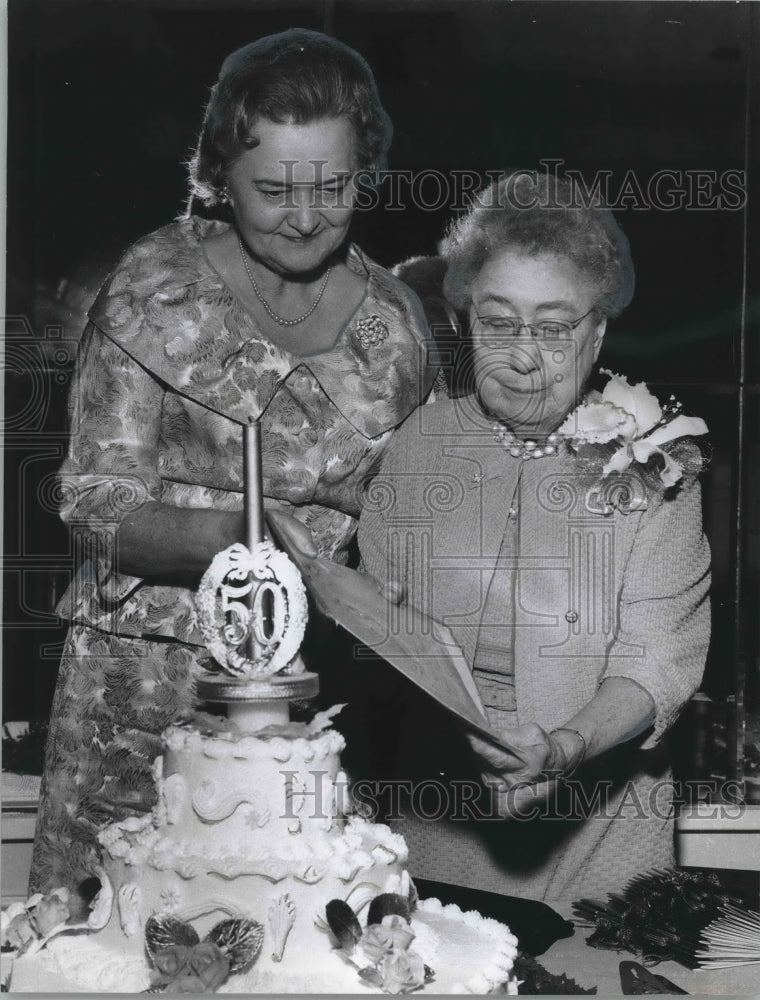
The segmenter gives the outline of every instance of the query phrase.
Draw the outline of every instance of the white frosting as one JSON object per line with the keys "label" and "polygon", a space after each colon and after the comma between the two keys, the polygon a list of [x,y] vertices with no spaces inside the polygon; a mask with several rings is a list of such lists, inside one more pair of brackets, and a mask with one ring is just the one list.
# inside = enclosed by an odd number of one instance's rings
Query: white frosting
{"label": "white frosting", "polygon": [[129,867],[143,869],[149,867],[161,872],[174,871],[186,880],[207,873],[229,878],[245,875],[260,875],[276,882],[290,875],[302,881],[313,882],[330,873],[348,883],[362,870],[377,866],[387,866],[406,861],[407,852],[404,840],[384,825],[371,823],[358,816],[351,816],[342,831],[320,831],[321,837],[291,836],[284,840],[274,839],[269,828],[259,829],[260,818],[252,825],[246,825],[247,835],[236,844],[218,831],[216,840],[205,844],[199,843],[191,837],[176,838],[150,825],[136,831],[125,831],[122,823],[111,824],[99,837],[111,859],[121,861]]}
{"label": "white frosting", "polygon": [[[516,949],[516,940],[506,927],[492,920],[462,912],[456,907],[442,907],[437,900],[424,900],[412,917],[411,928],[416,936],[411,946],[434,972],[436,978],[419,992],[423,994],[483,994],[499,990],[506,983],[508,993],[517,994],[517,983],[510,973]],[[98,943],[99,935],[65,941],[53,940],[46,950],[30,960],[17,960],[12,983],[13,992],[35,992],[39,991],[138,992],[148,986],[150,981],[148,966],[141,956],[124,954]],[[365,985],[359,977],[356,968],[331,949],[328,933],[320,933],[308,951],[292,950],[289,942],[286,946],[285,957],[281,963],[263,962],[264,952],[248,972],[233,976],[219,988],[219,993],[377,994],[378,990]]]}
{"label": "white frosting", "polygon": [[139,887],[133,883],[124,883],[118,889],[117,896],[120,922],[122,929],[127,937],[134,938],[142,935],[143,927],[140,916],[140,899],[141,895]]}
{"label": "white frosting", "polygon": [[187,785],[183,776],[177,773],[171,775],[162,782],[161,793],[165,810],[165,823],[175,825],[180,821],[183,809],[187,796]]}
{"label": "white frosting", "polygon": [[101,887],[93,901],[87,923],[92,930],[100,930],[107,925],[113,912],[114,894],[112,885],[104,869],[98,867],[95,873],[101,882]]}
{"label": "white frosting", "polygon": [[[100,834],[105,866],[117,892],[124,884],[138,887],[139,916],[131,918],[142,927],[151,915],[167,913],[192,921],[202,935],[220,919],[230,915],[248,916],[268,928],[260,964],[278,965],[281,951],[286,965],[290,949],[309,954],[316,948],[329,951],[329,940],[315,928],[315,920],[332,898],[345,898],[357,884],[377,895],[390,882],[398,886],[407,854],[405,842],[385,825],[372,823],[357,815],[344,816],[346,777],[339,767],[339,753],[345,744],[339,733],[325,728],[332,713],[322,713],[309,727],[289,724],[254,735],[227,730],[208,736],[189,726],[172,726],[165,734],[162,773],[158,780],[159,802],[151,814],[108,825]],[[141,950],[141,934],[134,938],[122,923],[112,919],[101,935],[105,945]],[[290,905],[277,909],[277,901],[287,896]],[[294,913],[293,926],[285,926]]]}
{"label": "white frosting", "polygon": [[[264,944],[251,971],[231,978],[219,992],[374,993],[335,949],[323,915],[330,899],[343,898],[365,922],[369,901],[381,892],[409,893],[405,841],[386,826],[346,813],[346,779],[337,759],[344,740],[333,730],[322,731],[331,713],[324,713],[313,727],[289,726],[257,735],[223,732],[210,737],[184,725],[167,730],[161,773],[155,772],[160,799],[152,813],[111,824],[100,833],[105,868],[117,902],[105,928],[88,939],[65,942],[65,950],[53,940],[31,972],[23,960],[13,990],[44,989],[44,970],[75,982],[74,990],[137,992],[150,983],[144,951],[144,926],[151,915],[169,914],[192,923],[202,938],[220,920],[233,916],[256,920],[264,929]],[[429,899],[420,905],[413,918],[414,947],[437,976],[424,992],[486,992],[509,980],[517,943],[507,928],[496,922]]]}

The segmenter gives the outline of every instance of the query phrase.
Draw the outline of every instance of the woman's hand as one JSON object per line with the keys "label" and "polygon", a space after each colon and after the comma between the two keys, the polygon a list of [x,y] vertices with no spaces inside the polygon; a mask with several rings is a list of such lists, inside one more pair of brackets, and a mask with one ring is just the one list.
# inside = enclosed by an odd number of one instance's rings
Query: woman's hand
{"label": "woman's hand", "polygon": [[[287,541],[288,545],[307,557],[315,558],[318,554],[309,529],[295,517],[282,510],[269,509],[264,513],[269,526],[273,529],[276,541],[281,538]],[[400,604],[405,598],[406,591],[403,582],[399,579],[391,579],[384,583],[372,578],[383,597],[391,604]]]}
{"label": "woman's hand", "polygon": [[507,731],[503,736],[513,752],[507,751],[489,742],[473,732],[466,734],[469,744],[481,766],[481,781],[493,791],[497,812],[505,818],[530,818],[549,795],[560,775],[573,771],[583,757],[583,745],[569,730],[548,733],[536,723],[528,723]]}
{"label": "woman's hand", "polygon": [[484,782],[495,789],[497,808],[501,816],[525,818],[535,814],[540,802],[550,794],[560,776],[572,774],[583,761],[597,756],[616,746],[633,740],[649,729],[654,722],[655,708],[652,696],[636,682],[626,677],[613,676],[604,679],[592,699],[561,727],[548,733],[538,724],[530,723],[515,727],[501,734],[512,752],[501,749],[474,733],[466,733],[469,743],[481,765],[481,776]]}
{"label": "woman's hand", "polygon": [[301,554],[310,558],[314,558],[319,555],[309,528],[294,516],[281,509],[267,508],[265,512],[265,519],[269,528],[274,532],[274,542],[279,543],[281,539]]}
{"label": "woman's hand", "polygon": [[404,583],[400,578],[394,579],[390,579],[384,582],[379,581],[373,578],[378,589],[387,602],[394,605],[398,605],[404,602],[406,598],[406,589]]}

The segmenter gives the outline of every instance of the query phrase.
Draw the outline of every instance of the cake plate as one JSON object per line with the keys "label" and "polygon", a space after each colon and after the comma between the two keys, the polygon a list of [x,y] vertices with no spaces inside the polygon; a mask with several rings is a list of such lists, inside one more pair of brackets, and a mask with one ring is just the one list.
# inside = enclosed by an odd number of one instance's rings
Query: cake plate
{"label": "cake plate", "polygon": [[226,705],[227,717],[234,721],[242,732],[254,733],[268,726],[281,724],[289,722],[289,707],[291,702],[302,701],[315,697],[319,691],[318,677],[316,673],[303,671],[297,674],[284,675],[278,674],[265,679],[239,679],[224,675],[211,674],[197,682],[197,693],[200,700]]}

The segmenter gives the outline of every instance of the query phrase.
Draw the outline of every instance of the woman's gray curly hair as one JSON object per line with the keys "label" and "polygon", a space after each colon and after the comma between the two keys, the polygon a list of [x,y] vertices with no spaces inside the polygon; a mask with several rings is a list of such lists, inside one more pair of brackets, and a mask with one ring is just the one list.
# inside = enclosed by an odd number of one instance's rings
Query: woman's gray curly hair
{"label": "woman's gray curly hair", "polygon": [[487,260],[497,252],[512,250],[531,256],[554,254],[570,260],[597,289],[596,310],[607,316],[617,316],[632,300],[635,280],[628,240],[610,211],[571,180],[533,171],[516,171],[504,175],[478,194],[467,212],[453,223],[439,246],[439,253],[447,263],[443,292],[456,309],[469,309],[473,281]]}
{"label": "woman's gray curly hair", "polygon": [[254,129],[259,118],[281,124],[308,124],[323,118],[347,117],[353,127],[357,142],[358,168],[366,174],[385,171],[392,132],[392,124],[380,101],[372,71],[364,59],[351,48],[329,36],[306,29],[294,29],[264,37],[230,54],[224,61],[206,109],[197,147],[189,163],[190,204],[195,197],[209,208],[224,202],[223,194],[227,171],[239,155],[259,144]]}

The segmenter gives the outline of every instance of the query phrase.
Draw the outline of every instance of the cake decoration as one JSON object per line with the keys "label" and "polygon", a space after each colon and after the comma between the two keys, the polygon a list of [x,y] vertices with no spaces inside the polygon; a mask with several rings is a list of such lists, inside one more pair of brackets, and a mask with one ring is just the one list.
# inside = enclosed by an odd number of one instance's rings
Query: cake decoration
{"label": "cake decoration", "polygon": [[[209,651],[219,663],[235,676],[248,677],[267,677],[285,669],[296,673],[296,663],[302,671],[303,666],[297,656],[306,626],[307,610],[306,591],[299,573],[285,553],[278,551],[270,541],[264,540],[249,549],[238,543],[217,554],[202,578],[196,597],[200,630]],[[252,634],[255,638],[259,652],[253,657],[243,655],[239,649]],[[264,614],[264,604],[268,594],[271,601],[271,614]],[[271,631],[267,632],[261,623],[271,618]],[[250,608],[243,602],[252,597]]]}
{"label": "cake decoration", "polygon": [[114,893],[112,884],[105,871],[102,867],[97,867],[94,873],[100,882],[100,888],[90,904],[90,911],[87,921],[89,929],[95,931],[100,930],[105,927],[111,918],[114,904]]}
{"label": "cake decoration", "polygon": [[199,818],[205,822],[218,822],[227,818],[240,806],[245,804],[252,807],[246,811],[247,821],[257,826],[265,826],[269,813],[265,797],[259,792],[255,790],[249,794],[238,791],[227,794],[212,781],[203,781],[192,796],[192,806]]}
{"label": "cake decoration", "polygon": [[383,893],[373,899],[369,908],[366,928],[362,928],[357,916],[349,904],[340,899],[331,899],[326,908],[327,923],[342,957],[356,967],[361,980],[388,993],[395,994],[410,992],[433,980],[434,972],[424,962],[421,956],[410,947],[416,936],[410,925],[411,906],[409,899],[396,893]]}
{"label": "cake decoration", "polygon": [[44,949],[50,941],[63,934],[71,934],[102,929],[111,917],[113,893],[110,883],[103,869],[97,868],[98,875],[101,880],[101,888],[89,904],[90,910],[87,920],[80,919],[77,911],[79,900],[76,905],[69,889],[65,887],[57,888],[46,894],[34,893],[24,903],[16,902],[3,909],[0,915],[0,946],[3,952],[13,958],[25,956],[31,957]]}
{"label": "cake decoration", "polygon": [[[13,992],[144,992],[337,993],[366,988],[398,994],[424,988],[436,969],[435,991],[480,993],[515,988],[511,970],[517,944],[507,928],[492,920],[418,899],[405,867],[408,851],[402,836],[358,813],[339,762],[345,740],[330,724],[343,705],[316,713],[309,722],[290,718],[290,704],[306,704],[319,692],[318,676],[305,670],[298,652],[306,613],[305,592],[297,569],[264,538],[258,426],[245,427],[246,478],[245,503],[246,543],[216,560],[198,598],[199,618],[218,669],[206,669],[196,683],[199,701],[226,705],[227,719],[200,710],[168,727],[157,742],[152,770],[158,799],[150,812],[113,821],[97,833],[103,856],[99,895],[88,923],[64,925],[98,933],[54,941],[29,962],[24,955],[13,963]],[[50,901],[38,912],[54,922],[63,915],[62,903]],[[34,921],[17,919],[12,932],[21,939]],[[341,946],[330,949],[328,935],[340,925]]]}
{"label": "cake decoration", "polygon": [[214,898],[209,897],[202,901],[185,905],[177,905],[173,907],[167,907],[162,913],[174,916],[178,919],[187,922],[194,920],[211,913],[220,912],[230,917],[242,918],[246,915],[243,909],[220,897]]}
{"label": "cake decoration", "polygon": [[162,785],[162,795],[166,811],[166,822],[170,824],[174,824],[178,822],[186,796],[186,787],[184,779],[180,774],[173,774],[164,779]]}
{"label": "cake decoration", "polygon": [[18,903],[12,904],[3,912],[2,931],[2,944],[21,953],[41,947],[41,942],[64,927],[70,915],[68,903],[68,890],[59,889],[44,896],[39,893],[34,894],[24,904]]}
{"label": "cake decoration", "polygon": [[117,894],[119,913],[122,929],[127,937],[135,937],[141,932],[140,913],[140,888],[132,882],[121,885]]}
{"label": "cake decoration", "polygon": [[267,920],[272,938],[272,961],[281,962],[286,942],[295,920],[296,908],[295,904],[287,893],[272,902],[268,911]]}
{"label": "cake decoration", "polygon": [[[179,916],[178,912],[184,901],[184,897],[180,890],[172,886],[166,886],[159,895],[159,903],[162,912],[173,914]],[[192,919],[188,915],[181,918],[187,920]]]}
{"label": "cake decoration", "polygon": [[268,824],[271,818],[271,812],[268,806],[266,796],[259,792],[254,792],[249,801],[249,807],[246,812],[246,825],[251,829],[258,829],[262,828]]}
{"label": "cake decoration", "polygon": [[180,993],[214,992],[233,974],[243,971],[252,965],[261,949],[263,934],[262,926],[254,921],[242,919],[226,919],[215,925],[202,941],[192,925],[171,916],[151,917],[145,926],[145,943],[148,956],[153,967],[150,991],[163,990]]}

